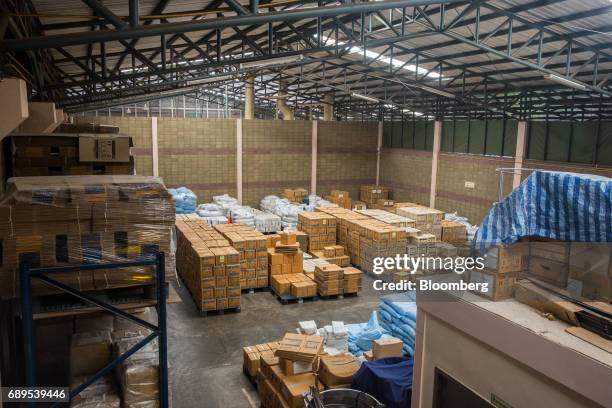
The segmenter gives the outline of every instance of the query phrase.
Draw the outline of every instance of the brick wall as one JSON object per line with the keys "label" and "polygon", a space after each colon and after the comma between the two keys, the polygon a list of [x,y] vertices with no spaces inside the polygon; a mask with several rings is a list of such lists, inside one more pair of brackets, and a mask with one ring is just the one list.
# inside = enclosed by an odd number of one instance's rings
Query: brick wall
{"label": "brick wall", "polygon": [[258,207],[261,199],[267,195],[281,195],[283,188],[290,187],[302,187],[310,190],[312,122],[308,121],[249,120],[243,120],[243,204]]}
{"label": "brick wall", "polygon": [[431,169],[432,153],[427,151],[404,149],[395,149],[383,148],[381,152],[380,169],[380,184],[390,187],[392,191],[392,198],[396,201],[405,201],[428,205],[430,197]]}
{"label": "brick wall", "polygon": [[317,160],[317,195],[327,195],[333,189],[349,191],[352,198],[356,200],[359,196],[359,186],[363,184],[371,184],[375,182],[376,170],[376,155],[378,124],[374,122],[330,122],[318,121]]}
{"label": "brick wall", "polygon": [[[498,201],[499,181],[499,176],[496,172],[496,168],[514,167],[514,159],[462,154],[455,154],[441,153],[439,159],[436,198],[436,207],[441,210],[449,212],[458,212],[459,215],[467,217],[473,223],[480,223],[491,207],[494,202]],[[512,175],[505,176],[504,193],[509,193],[512,188]],[[474,188],[469,188],[465,186],[466,181],[474,183]]]}
{"label": "brick wall", "polygon": [[226,193],[236,197],[236,120],[226,119],[165,118],[158,118],[159,175],[163,178],[168,187],[186,186],[195,192],[200,203],[211,201],[213,196]]}

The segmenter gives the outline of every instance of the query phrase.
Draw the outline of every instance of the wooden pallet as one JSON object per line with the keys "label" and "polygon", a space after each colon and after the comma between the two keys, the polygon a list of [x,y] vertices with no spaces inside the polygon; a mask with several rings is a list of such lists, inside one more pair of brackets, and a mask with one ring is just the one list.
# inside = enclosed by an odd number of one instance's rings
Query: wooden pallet
{"label": "wooden pallet", "polygon": [[270,286],[270,291],[278,300],[282,305],[286,305],[290,303],[296,303],[301,304],[305,301],[315,301],[319,299],[318,295],[313,296],[309,297],[301,298],[296,297],[290,294],[278,294],[274,288]]}
{"label": "wooden pallet", "polygon": [[346,293],[331,295],[324,295],[318,294],[318,297],[323,300],[336,300],[343,299],[349,297],[354,297],[358,296],[358,292],[353,292],[355,293]]}
{"label": "wooden pallet", "polygon": [[231,307],[233,308],[221,309],[211,310],[207,311],[205,310],[200,312],[200,313],[202,317],[208,316],[219,315],[223,315],[226,313],[240,313],[241,311],[241,307]]}
{"label": "wooden pallet", "polygon": [[244,294],[252,294],[258,292],[266,292],[270,290],[269,287],[265,286],[267,287],[251,288],[247,288],[241,289],[241,292]]}

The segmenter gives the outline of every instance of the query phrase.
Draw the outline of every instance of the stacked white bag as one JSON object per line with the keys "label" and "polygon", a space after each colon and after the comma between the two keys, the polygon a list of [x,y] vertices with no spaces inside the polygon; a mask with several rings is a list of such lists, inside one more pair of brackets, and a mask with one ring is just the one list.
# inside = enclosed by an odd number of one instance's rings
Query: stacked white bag
{"label": "stacked white bag", "polygon": [[283,230],[295,230],[297,226],[298,214],[307,210],[305,204],[296,205],[291,203],[286,199],[282,199],[276,196],[272,195],[263,198],[260,204],[260,208],[265,211],[269,212],[281,217],[281,225]]}

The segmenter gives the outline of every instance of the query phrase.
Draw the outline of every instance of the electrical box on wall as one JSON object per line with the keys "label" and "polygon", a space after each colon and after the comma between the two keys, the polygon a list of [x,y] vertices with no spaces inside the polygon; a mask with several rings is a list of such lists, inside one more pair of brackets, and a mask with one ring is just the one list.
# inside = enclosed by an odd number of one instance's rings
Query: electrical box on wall
{"label": "electrical box on wall", "polygon": [[465,181],[465,188],[467,188],[474,189],[475,187],[475,183],[471,181]]}
{"label": "electrical box on wall", "polygon": [[84,162],[130,162],[130,138],[126,136],[79,136],[79,161]]}

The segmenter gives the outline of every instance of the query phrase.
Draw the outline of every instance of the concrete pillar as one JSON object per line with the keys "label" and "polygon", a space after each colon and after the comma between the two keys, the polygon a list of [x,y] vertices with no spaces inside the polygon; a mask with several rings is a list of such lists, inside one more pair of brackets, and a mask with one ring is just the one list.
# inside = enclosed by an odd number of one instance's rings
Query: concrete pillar
{"label": "concrete pillar", "polygon": [[242,184],[243,178],[243,163],[242,159],[243,151],[243,134],[242,119],[237,119],[236,138],[236,144],[237,148],[236,153],[236,178],[237,200],[241,206],[243,202],[243,188]]}
{"label": "concrete pillar", "polygon": [[283,120],[293,120],[294,116],[293,112],[289,107],[287,103],[288,94],[287,89],[287,85],[286,81],[279,81],[279,90],[277,100],[277,107],[279,111],[283,114]]}
{"label": "concrete pillar", "polygon": [[316,194],[317,190],[317,156],[318,146],[317,148],[318,142],[318,121],[312,121],[312,132],[311,155],[311,183],[310,194]]}
{"label": "concrete pillar", "polygon": [[431,177],[430,194],[430,202],[429,206],[432,208],[435,208],[436,191],[438,164],[441,142],[442,125],[443,125],[442,121],[436,120],[434,123],[434,139],[433,144]]}
{"label": "concrete pillar", "polygon": [[330,92],[324,95],[324,120],[327,121],[332,121],[333,119],[334,97],[334,93]]}
{"label": "concrete pillar", "polygon": [[515,157],[515,163],[514,165],[515,169],[513,177],[513,189],[517,188],[521,182],[521,171],[526,151],[526,139],[527,121],[519,121],[517,128],[517,137]]}
{"label": "concrete pillar", "polygon": [[29,115],[27,119],[20,125],[18,131],[21,133],[43,133],[48,132],[48,129],[53,129],[53,127],[57,121],[57,115],[55,106],[53,102],[30,102],[28,105]]}
{"label": "concrete pillar", "polygon": [[27,87],[26,82],[21,79],[13,78],[0,79],[0,141],[5,136],[16,128],[29,117],[29,109],[27,99]]}
{"label": "concrete pillar", "polygon": [[152,153],[152,173],[154,177],[159,177],[159,161],[158,138],[158,124],[157,117],[151,117],[151,131]]}
{"label": "concrete pillar", "polygon": [[380,158],[382,145],[383,131],[383,122],[378,122],[377,146],[377,155],[376,176],[376,185],[379,185],[380,179]]}
{"label": "concrete pillar", "polygon": [[255,75],[248,75],[245,81],[245,112],[244,119],[254,119],[254,110],[255,98],[254,87]]}

